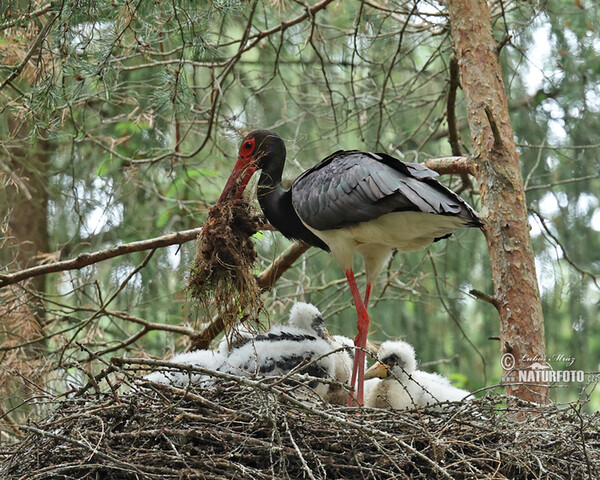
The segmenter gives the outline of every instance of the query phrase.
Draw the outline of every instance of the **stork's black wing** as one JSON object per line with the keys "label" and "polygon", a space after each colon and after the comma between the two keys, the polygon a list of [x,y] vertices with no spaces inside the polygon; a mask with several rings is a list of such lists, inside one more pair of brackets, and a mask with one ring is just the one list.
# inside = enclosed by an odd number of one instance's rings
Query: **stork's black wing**
{"label": "stork's black wing", "polygon": [[423,165],[403,162],[388,155],[354,151],[339,151],[331,155],[296,179],[291,189],[293,206],[301,219],[310,226],[318,230],[325,230],[339,228],[359,222],[368,221],[390,212],[399,211],[413,211],[459,217],[464,220],[465,225],[482,226],[481,222],[474,211],[455,193],[442,185],[433,178],[439,175]]}

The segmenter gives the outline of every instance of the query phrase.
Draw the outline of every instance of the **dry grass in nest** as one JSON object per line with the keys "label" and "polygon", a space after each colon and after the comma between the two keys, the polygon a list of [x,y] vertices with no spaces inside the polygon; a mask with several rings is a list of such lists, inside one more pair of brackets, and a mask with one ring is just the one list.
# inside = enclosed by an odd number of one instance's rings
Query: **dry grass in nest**
{"label": "dry grass in nest", "polygon": [[253,273],[254,264],[257,257],[251,237],[263,226],[263,219],[244,199],[230,199],[212,207],[209,211],[207,220],[197,241],[197,249],[188,281],[188,287],[191,297],[205,307],[208,312],[216,312],[226,326],[231,325],[241,317],[257,318],[262,305],[259,288]]}
{"label": "dry grass in nest", "polygon": [[460,405],[450,406],[441,412],[424,411],[412,412],[303,405],[276,376],[261,381],[245,378],[225,378],[208,388],[183,390],[170,387],[143,384],[126,393],[112,393],[63,400],[48,418],[24,429],[29,435],[21,442],[4,449],[5,460],[0,471],[0,479],[45,478],[162,479],[200,478],[209,479],[338,478],[369,479],[444,479],[591,479],[600,477],[600,426],[597,417],[581,414],[579,406],[535,408],[528,404],[518,408],[530,412],[527,421],[515,422],[502,406],[506,397],[491,397]]}

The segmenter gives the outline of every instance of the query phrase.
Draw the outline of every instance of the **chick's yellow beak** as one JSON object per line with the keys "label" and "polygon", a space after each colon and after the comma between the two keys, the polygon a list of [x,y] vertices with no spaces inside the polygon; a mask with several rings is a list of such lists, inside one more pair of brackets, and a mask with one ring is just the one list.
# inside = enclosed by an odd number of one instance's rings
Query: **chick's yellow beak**
{"label": "chick's yellow beak", "polygon": [[387,367],[382,363],[378,361],[368,369],[365,371],[364,378],[365,380],[373,378],[384,378],[389,376],[389,371]]}

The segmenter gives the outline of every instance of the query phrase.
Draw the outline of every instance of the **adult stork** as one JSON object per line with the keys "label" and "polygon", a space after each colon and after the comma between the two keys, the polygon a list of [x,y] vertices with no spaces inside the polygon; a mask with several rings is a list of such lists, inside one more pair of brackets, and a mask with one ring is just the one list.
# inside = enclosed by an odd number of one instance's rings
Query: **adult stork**
{"label": "adult stork", "polygon": [[[423,249],[435,241],[448,236],[458,228],[465,226],[482,227],[482,223],[472,208],[455,193],[435,180],[437,173],[420,164],[403,162],[386,154],[355,151],[337,151],[300,175],[288,191],[280,184],[286,157],[285,143],[276,133],[266,130],[257,130],[248,134],[242,142],[236,164],[219,199],[219,203],[236,190],[236,196],[240,198],[254,172],[261,170],[257,191],[258,200],[267,219],[286,237],[299,240],[332,253],[345,272],[358,315],[358,333],[355,339],[356,352],[351,384],[354,388],[358,376],[357,403],[362,406],[366,345],[369,321],[367,308],[373,282],[395,249],[407,252]],[[362,300],[353,271],[353,253],[363,255],[366,274],[366,293]]]}

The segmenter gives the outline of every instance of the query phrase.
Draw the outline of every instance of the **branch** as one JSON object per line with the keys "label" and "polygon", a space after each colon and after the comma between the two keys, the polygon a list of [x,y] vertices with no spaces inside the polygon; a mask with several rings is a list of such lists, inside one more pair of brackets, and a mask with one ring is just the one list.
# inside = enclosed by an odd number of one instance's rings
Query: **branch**
{"label": "branch", "polygon": [[203,228],[195,228],[150,239],[128,243],[91,253],[85,253],[80,255],[73,259],[40,265],[9,274],[0,274],[0,288],[13,284],[25,279],[56,272],[79,269],[115,257],[136,252],[164,247],[177,244],[179,245],[194,240],[201,232]]}
{"label": "branch", "polygon": [[528,186],[525,190],[527,192],[534,190],[545,189],[549,189],[559,185],[573,183],[600,178],[600,173],[595,173],[595,174],[579,177],[575,177],[568,179],[560,180],[549,184]]}
{"label": "branch", "polygon": [[265,30],[249,37],[248,39],[253,41],[249,45],[244,48],[243,52],[247,51],[254,47],[258,42],[264,38],[279,32],[284,31],[293,26],[304,21],[308,18],[313,18],[316,13],[324,8],[334,0],[322,0],[311,6],[305,5],[306,9],[305,13],[291,20],[282,22],[282,23],[270,29]]}
{"label": "branch", "polygon": [[456,93],[459,86],[459,71],[457,57],[453,54],[450,59],[450,83],[447,102],[448,140],[450,144],[453,156],[458,156],[462,155],[459,140],[456,117],[455,111]]}
{"label": "branch", "polygon": [[499,307],[500,309],[500,304],[495,296],[486,293],[476,289],[472,289],[468,292],[473,296],[478,299],[486,302],[489,303],[498,309]]}
{"label": "branch", "polygon": [[[541,94],[547,98],[555,98],[560,93],[559,89],[553,89],[549,91],[546,91],[541,88],[533,94],[510,102],[509,107],[510,111],[526,107],[530,107],[536,104],[537,100],[536,100]],[[449,129],[443,129],[435,132],[430,138],[432,140],[439,140],[449,135]],[[457,130],[460,131],[468,127],[468,123],[465,118],[456,123]],[[518,145],[523,147],[533,148],[531,145]]]}
{"label": "branch", "polygon": [[0,31],[3,31],[14,26],[28,22],[31,18],[36,18],[43,15],[53,9],[55,5],[51,2],[45,6],[38,9],[32,12],[27,13],[23,16],[19,16],[0,25]]}
{"label": "branch", "polygon": [[498,44],[496,48],[498,54],[499,54],[503,47],[512,39],[512,35],[511,34],[507,34]]}
{"label": "branch", "polygon": [[124,312],[108,312],[107,310],[106,314],[127,321],[141,325],[148,331],[153,330],[158,330],[192,336],[194,335],[194,328],[189,327],[151,322]]}
{"label": "branch", "polygon": [[278,279],[282,276],[284,272],[288,270],[298,258],[310,248],[310,245],[302,242],[296,242],[291,245],[274,260],[271,265],[258,275],[257,280],[258,285],[262,292],[270,289]]}
{"label": "branch", "polygon": [[450,156],[452,157],[432,158],[423,162],[425,166],[441,174],[468,174],[475,175],[477,166],[472,156]]}
{"label": "branch", "polygon": [[590,271],[578,266],[568,253],[565,247],[561,242],[557,236],[553,234],[550,228],[547,224],[546,221],[540,213],[534,209],[530,209],[531,212],[535,214],[544,230],[547,236],[554,241],[555,245],[559,247],[562,252],[564,260],[573,268],[583,276],[589,277],[594,283],[597,288],[600,289],[600,284],[598,283],[600,276],[596,275],[591,271]]}
{"label": "branch", "polygon": [[[447,112],[448,134],[448,140],[451,147],[452,155],[457,156],[462,155],[459,139],[455,109],[457,89],[460,87],[460,81],[458,61],[455,55],[452,55],[450,59],[449,71],[450,75],[449,90],[447,100]],[[472,189],[472,183],[468,176],[468,172],[460,172],[462,184],[460,188],[455,192],[460,195],[465,189]]]}

